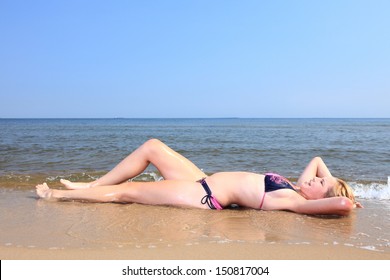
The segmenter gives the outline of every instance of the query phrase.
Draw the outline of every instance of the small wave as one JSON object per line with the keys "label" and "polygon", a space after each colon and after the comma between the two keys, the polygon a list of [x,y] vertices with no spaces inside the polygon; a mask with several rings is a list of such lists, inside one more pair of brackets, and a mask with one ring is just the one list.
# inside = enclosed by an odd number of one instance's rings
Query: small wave
{"label": "small wave", "polygon": [[[103,176],[106,172],[90,172],[88,173],[85,172],[81,173],[76,173],[68,175],[61,175],[49,176],[45,179],[48,181],[53,182],[59,181],[61,179],[66,179],[74,182],[79,181],[84,182],[88,182],[96,180]],[[132,181],[138,181],[142,182],[153,181],[159,181],[163,180],[163,177],[157,172],[143,172],[143,173],[129,180]]]}
{"label": "small wave", "polygon": [[354,182],[350,183],[351,186],[354,190],[356,197],[367,199],[369,199],[390,200],[390,177],[389,175],[387,184],[372,183],[368,184],[358,183]]}
{"label": "small wave", "polygon": [[132,179],[132,181],[159,181],[163,180],[163,177],[159,174],[155,172],[143,172],[143,173],[139,175]]}

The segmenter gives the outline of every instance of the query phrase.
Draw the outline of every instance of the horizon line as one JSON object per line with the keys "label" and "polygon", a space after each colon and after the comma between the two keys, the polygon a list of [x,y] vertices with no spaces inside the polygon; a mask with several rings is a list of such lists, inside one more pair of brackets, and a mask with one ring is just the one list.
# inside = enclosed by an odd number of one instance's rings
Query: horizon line
{"label": "horizon line", "polygon": [[0,117],[0,119],[44,119],[390,119],[390,117]]}

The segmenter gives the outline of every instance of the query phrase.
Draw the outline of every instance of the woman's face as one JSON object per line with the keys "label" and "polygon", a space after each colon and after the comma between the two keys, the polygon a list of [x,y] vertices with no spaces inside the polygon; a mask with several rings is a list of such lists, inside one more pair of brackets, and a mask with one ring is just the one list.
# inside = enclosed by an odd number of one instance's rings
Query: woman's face
{"label": "woman's face", "polygon": [[324,198],[326,193],[334,187],[337,183],[337,182],[336,178],[332,177],[323,177],[325,178],[314,177],[314,178],[308,181],[303,183],[300,187],[300,191],[302,195],[303,196],[307,199],[314,200]]}

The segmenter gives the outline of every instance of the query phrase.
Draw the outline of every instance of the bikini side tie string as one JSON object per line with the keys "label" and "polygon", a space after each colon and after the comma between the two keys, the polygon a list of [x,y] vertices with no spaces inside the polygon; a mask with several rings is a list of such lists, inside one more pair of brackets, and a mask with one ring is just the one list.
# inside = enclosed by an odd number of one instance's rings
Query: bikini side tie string
{"label": "bikini side tie string", "polygon": [[204,178],[202,178],[202,179],[198,181],[202,186],[206,192],[206,195],[201,199],[201,203],[203,204],[207,204],[210,209],[215,209],[220,210],[224,209],[222,207],[212,194],[212,193]]}

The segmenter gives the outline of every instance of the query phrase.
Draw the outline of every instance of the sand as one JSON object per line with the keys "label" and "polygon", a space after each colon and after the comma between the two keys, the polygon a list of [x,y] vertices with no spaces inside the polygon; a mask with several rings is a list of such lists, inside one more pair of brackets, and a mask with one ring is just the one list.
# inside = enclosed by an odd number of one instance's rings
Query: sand
{"label": "sand", "polygon": [[84,260],[142,260],[146,259],[161,260],[223,260],[227,259],[242,260],[256,259],[279,260],[390,260],[390,252],[387,229],[382,226],[388,220],[381,220],[375,209],[358,210],[348,217],[343,218],[331,217],[313,217],[280,211],[270,212],[245,209],[237,209],[218,211],[132,204],[113,204],[70,202],[49,202],[37,198],[33,190],[0,189],[1,198],[0,203],[0,259],[5,260]]}
{"label": "sand", "polygon": [[372,251],[353,248],[340,245],[333,246],[305,245],[259,244],[255,245],[251,244],[199,244],[194,246],[178,246],[167,248],[143,248],[139,249],[135,248],[117,249],[64,249],[18,248],[0,247],[0,259],[5,260],[178,260],[176,259],[185,260],[388,260],[390,255]]}

